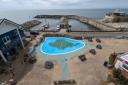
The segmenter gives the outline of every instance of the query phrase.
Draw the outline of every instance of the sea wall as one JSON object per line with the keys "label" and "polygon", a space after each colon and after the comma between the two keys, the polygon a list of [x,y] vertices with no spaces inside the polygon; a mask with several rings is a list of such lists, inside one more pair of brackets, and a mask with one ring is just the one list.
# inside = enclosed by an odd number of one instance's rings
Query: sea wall
{"label": "sea wall", "polygon": [[57,19],[63,17],[71,18],[72,16],[76,16],[74,15],[38,15],[33,18],[50,18]]}
{"label": "sea wall", "polygon": [[30,20],[32,21],[28,21],[22,24],[22,26],[26,29],[24,30],[28,30],[33,27],[40,24],[41,22],[42,21],[34,20]]}

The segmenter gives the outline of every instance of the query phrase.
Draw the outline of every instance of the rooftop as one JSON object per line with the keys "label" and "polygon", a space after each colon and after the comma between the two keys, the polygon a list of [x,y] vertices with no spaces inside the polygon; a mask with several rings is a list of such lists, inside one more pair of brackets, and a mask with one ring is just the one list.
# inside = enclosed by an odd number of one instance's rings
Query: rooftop
{"label": "rooftop", "polygon": [[14,22],[4,18],[5,19],[0,19],[0,35],[15,29],[20,26],[20,25]]}
{"label": "rooftop", "polygon": [[122,54],[120,58],[123,60],[128,62],[128,53],[123,53],[125,54]]}
{"label": "rooftop", "polygon": [[118,13],[123,14],[126,12],[123,12],[118,9],[114,10],[114,13]]}
{"label": "rooftop", "polygon": [[3,19],[0,19],[0,23],[1,23]]}

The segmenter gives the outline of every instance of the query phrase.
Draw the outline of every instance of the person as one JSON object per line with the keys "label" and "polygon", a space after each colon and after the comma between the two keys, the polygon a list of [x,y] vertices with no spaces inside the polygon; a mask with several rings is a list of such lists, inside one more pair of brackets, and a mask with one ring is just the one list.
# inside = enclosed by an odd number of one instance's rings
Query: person
{"label": "person", "polygon": [[12,78],[9,80],[9,85],[16,85],[16,80]]}

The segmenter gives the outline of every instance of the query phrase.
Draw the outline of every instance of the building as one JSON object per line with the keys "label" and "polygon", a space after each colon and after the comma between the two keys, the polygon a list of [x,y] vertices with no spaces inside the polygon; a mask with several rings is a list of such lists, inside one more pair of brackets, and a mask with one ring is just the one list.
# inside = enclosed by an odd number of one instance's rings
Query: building
{"label": "building", "polygon": [[6,62],[10,59],[11,59],[12,56],[15,52],[16,54],[16,52],[19,47],[23,47],[24,49],[24,45],[23,40],[25,37],[24,33],[23,28],[22,26],[14,22],[7,19],[0,19],[0,58],[1,62],[3,59],[5,63]]}
{"label": "building", "polygon": [[120,69],[122,73],[122,75],[128,79],[128,52],[120,55],[119,55],[115,64],[115,68],[118,69]]}
{"label": "building", "polygon": [[107,13],[103,21],[106,22],[128,22],[128,14],[124,13],[126,12],[121,12],[121,11],[117,9],[118,10],[116,10],[112,12]]}

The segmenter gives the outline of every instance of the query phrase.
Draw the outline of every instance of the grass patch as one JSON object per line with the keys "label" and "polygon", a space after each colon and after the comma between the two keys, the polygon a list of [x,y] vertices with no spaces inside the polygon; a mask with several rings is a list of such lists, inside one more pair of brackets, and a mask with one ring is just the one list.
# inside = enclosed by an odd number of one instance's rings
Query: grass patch
{"label": "grass patch", "polygon": [[49,43],[50,46],[55,47],[59,49],[64,49],[68,47],[72,47],[77,45],[79,43],[76,44],[66,41],[62,39],[58,39],[60,40],[56,40],[55,42]]}

